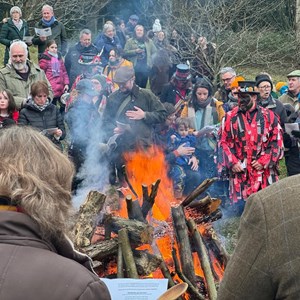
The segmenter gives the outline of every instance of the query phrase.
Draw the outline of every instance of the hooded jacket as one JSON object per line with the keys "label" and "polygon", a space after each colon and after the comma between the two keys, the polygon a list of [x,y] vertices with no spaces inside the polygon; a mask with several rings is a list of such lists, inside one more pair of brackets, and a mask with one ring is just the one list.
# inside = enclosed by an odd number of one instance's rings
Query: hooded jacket
{"label": "hooded jacket", "polygon": [[92,270],[90,260],[87,256],[75,251],[72,244],[67,238],[59,241],[55,240],[48,241],[43,239],[36,223],[27,215],[23,213],[12,211],[0,211],[0,249],[1,257],[0,270],[1,274],[0,298],[7,300],[23,299],[38,300],[42,299],[45,300],[110,300],[111,298],[106,286]]}

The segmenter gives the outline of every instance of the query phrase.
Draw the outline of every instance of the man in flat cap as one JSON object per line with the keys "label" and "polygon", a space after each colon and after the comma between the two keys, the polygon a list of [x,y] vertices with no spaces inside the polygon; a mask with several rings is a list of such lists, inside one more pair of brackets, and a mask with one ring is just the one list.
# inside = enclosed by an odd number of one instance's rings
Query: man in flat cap
{"label": "man in flat cap", "polygon": [[122,153],[129,151],[134,151],[137,147],[145,149],[153,144],[153,125],[164,122],[167,116],[167,113],[164,107],[157,97],[149,90],[138,87],[135,83],[135,75],[133,67],[120,67],[115,73],[114,82],[119,85],[119,89],[109,96],[106,107],[103,114],[103,129],[107,139],[115,134],[119,135],[116,141],[116,148],[110,157],[112,165],[118,168],[123,165]]}
{"label": "man in flat cap", "polygon": [[219,169],[225,169],[229,178],[230,188],[230,195],[232,202],[236,209],[236,212],[239,216],[243,211],[245,201],[250,195],[262,189],[278,180],[278,168],[279,160],[283,154],[283,147],[282,130],[277,116],[270,110],[257,105],[257,97],[259,93],[256,90],[255,81],[240,81],[237,93],[238,101],[238,106],[234,108],[225,115],[220,129],[219,154]]}
{"label": "man in flat cap", "polygon": [[139,18],[137,15],[134,14],[130,16],[128,21],[126,25],[125,32],[128,38],[131,38],[132,36],[136,25],[138,24]]}

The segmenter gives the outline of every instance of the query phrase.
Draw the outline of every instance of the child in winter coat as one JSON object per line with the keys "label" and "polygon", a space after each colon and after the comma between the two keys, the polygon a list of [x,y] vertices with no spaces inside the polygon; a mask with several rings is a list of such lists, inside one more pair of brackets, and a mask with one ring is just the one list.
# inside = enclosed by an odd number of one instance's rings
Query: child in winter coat
{"label": "child in winter coat", "polygon": [[45,73],[47,78],[51,84],[54,96],[54,97],[52,102],[55,106],[58,101],[60,104],[64,111],[64,107],[60,100],[61,95],[69,90],[69,79],[61,54],[57,50],[57,43],[53,40],[49,40],[46,45],[46,49],[44,53],[39,55],[39,64],[42,70],[43,69]]}
{"label": "child in winter coat", "polygon": [[13,96],[10,91],[6,90],[2,90],[1,92],[0,90],[0,128],[4,128],[8,126],[16,124],[17,121],[19,116],[19,112],[17,110],[15,102]]}

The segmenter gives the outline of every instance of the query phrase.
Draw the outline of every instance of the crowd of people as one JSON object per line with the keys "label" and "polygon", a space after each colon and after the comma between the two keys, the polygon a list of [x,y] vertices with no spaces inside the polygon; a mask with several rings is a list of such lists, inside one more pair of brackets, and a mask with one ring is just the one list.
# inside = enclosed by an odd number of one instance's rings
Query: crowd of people
{"label": "crowd of people", "polygon": [[[47,174],[42,183],[30,175],[32,182],[22,181],[22,173],[17,181],[12,177],[17,168],[13,166],[10,175],[0,173],[0,184],[7,176],[15,185],[0,194],[1,204],[13,207],[14,211],[24,210],[35,220],[34,200],[31,208],[19,198],[19,194],[26,199],[38,191],[33,192],[24,186],[42,185],[43,189],[37,197],[50,193],[51,199],[58,197],[65,199],[64,210],[68,211],[70,194],[59,190],[59,186],[76,194],[84,179],[79,175],[92,150],[94,161],[101,161],[108,168],[107,177],[110,184],[118,186],[125,184],[122,171],[125,153],[157,146],[164,152],[168,167],[166,171],[173,182],[174,197],[180,200],[191,192],[206,178],[218,177],[217,181],[206,191],[210,196],[219,198],[234,214],[242,215],[246,201],[255,202],[247,208],[246,224],[251,219],[250,212],[260,199],[252,196],[279,180],[279,161],[285,157],[288,176],[300,174],[299,129],[300,70],[295,70],[287,74],[287,82],[279,82],[275,85],[269,73],[261,72],[251,81],[239,76],[232,67],[223,67],[219,72],[220,86],[217,90],[211,82],[215,75],[209,67],[209,59],[214,53],[216,45],[207,41],[206,37],[191,37],[191,43],[195,44],[194,51],[183,57],[181,49],[185,48],[177,30],[173,30],[169,40],[158,18],[149,32],[140,22],[138,15],[130,15],[127,25],[124,20],[106,21],[101,32],[93,39],[91,31],[86,27],[79,32],[79,42],[69,47],[64,24],[55,18],[53,7],[44,4],[41,19],[35,27],[42,29],[51,28],[51,35],[45,36],[36,34],[31,41],[23,38],[30,35],[20,7],[11,7],[10,16],[1,28],[0,43],[6,46],[4,61],[5,65],[0,71],[0,123],[1,127],[0,144],[7,157],[7,164],[1,170],[10,166],[11,160],[23,165],[20,170],[43,176]],[[79,299],[93,299],[94,289],[103,293],[103,299],[109,299],[106,288],[100,285],[93,288],[95,276],[82,268],[83,281],[80,286],[90,295]],[[85,257],[77,256],[63,238],[64,229],[58,227],[56,231],[72,259],[86,266],[88,262]],[[20,217],[13,226],[29,228],[33,226],[28,218]],[[30,61],[29,48],[34,45],[38,47],[38,63]],[[30,231],[30,235],[45,236],[51,240],[51,233]],[[29,161],[21,161],[20,154],[15,151],[19,145]],[[75,176],[71,184],[73,170],[66,157],[66,152],[75,165]],[[47,230],[46,224],[43,220],[36,220],[43,230]],[[43,149],[45,161],[39,164],[39,154]],[[9,222],[8,217],[15,212],[9,212],[3,217],[3,222]],[[229,283],[223,295],[232,293]],[[61,214],[61,223],[67,214]],[[32,130],[28,126],[36,129],[41,135]],[[53,240],[54,248],[59,241]],[[67,137],[67,142],[61,143]],[[1,164],[6,163],[2,158]],[[35,156],[34,145],[37,151]]]}

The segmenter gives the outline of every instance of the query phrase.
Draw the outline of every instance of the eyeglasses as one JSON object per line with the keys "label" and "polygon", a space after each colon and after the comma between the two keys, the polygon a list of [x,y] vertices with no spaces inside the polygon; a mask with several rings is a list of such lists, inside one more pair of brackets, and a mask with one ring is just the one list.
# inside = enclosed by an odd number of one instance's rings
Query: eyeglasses
{"label": "eyeglasses", "polygon": [[229,78],[222,78],[222,81],[225,82],[226,82],[231,80],[235,77],[233,76]]}
{"label": "eyeglasses", "polygon": [[259,87],[261,89],[268,90],[266,89],[271,89],[271,85],[267,85]]}

